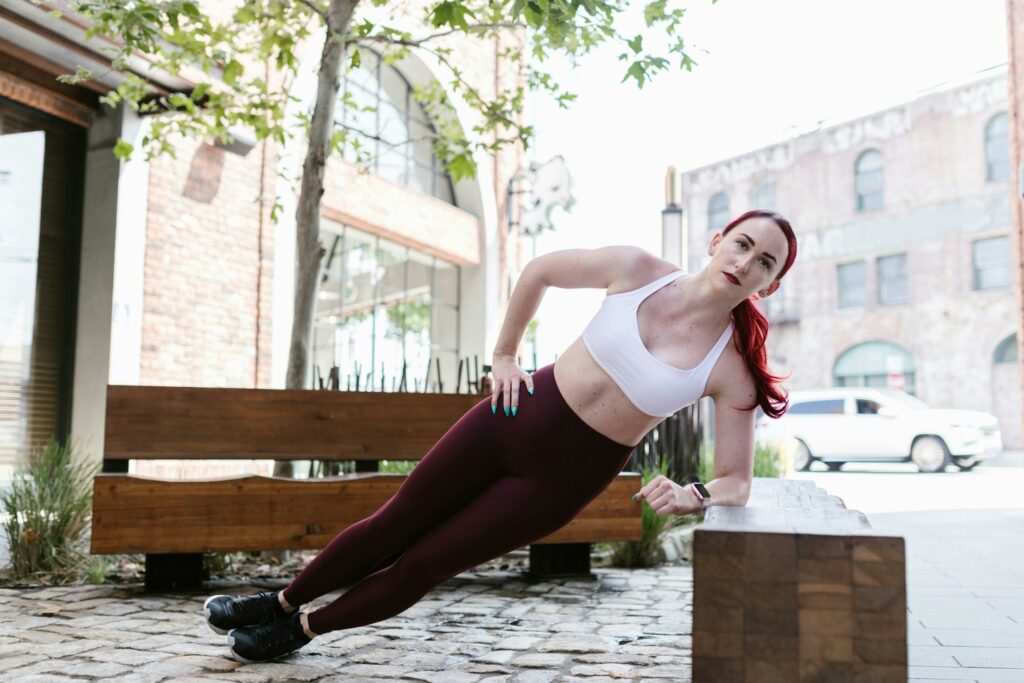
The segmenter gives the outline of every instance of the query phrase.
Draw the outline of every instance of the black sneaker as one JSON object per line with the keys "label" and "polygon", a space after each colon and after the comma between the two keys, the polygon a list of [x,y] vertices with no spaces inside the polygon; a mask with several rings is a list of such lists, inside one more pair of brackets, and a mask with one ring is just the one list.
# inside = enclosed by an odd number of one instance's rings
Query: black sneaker
{"label": "black sneaker", "polygon": [[269,591],[250,595],[216,595],[207,599],[204,604],[204,614],[210,628],[218,634],[225,635],[230,629],[251,626],[256,626],[273,622],[289,616],[279,602],[276,592]]}
{"label": "black sneaker", "polygon": [[300,612],[296,611],[287,618],[259,626],[233,629],[228,632],[228,645],[235,660],[244,663],[265,662],[288,654],[302,647],[312,640],[304,633],[299,617]]}

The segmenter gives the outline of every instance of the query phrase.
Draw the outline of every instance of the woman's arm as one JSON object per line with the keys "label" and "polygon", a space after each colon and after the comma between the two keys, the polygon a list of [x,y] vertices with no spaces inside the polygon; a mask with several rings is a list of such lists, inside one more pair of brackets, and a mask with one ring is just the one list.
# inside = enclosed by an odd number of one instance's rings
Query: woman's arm
{"label": "woman's arm", "polygon": [[738,406],[750,405],[756,397],[755,392],[731,392],[732,396],[719,395],[713,398],[714,404],[715,443],[714,450],[715,478],[705,484],[710,494],[713,505],[745,506],[749,498],[753,470],[755,410],[741,410]]}
{"label": "woman's arm", "polygon": [[649,253],[637,247],[627,246],[610,246],[596,249],[569,249],[553,252],[533,259],[525,266],[511,294],[503,324],[494,348],[493,357],[505,356],[515,361],[521,340],[526,328],[538,309],[547,286],[563,288],[600,288],[607,289],[613,284],[629,277],[636,268],[652,257]]}

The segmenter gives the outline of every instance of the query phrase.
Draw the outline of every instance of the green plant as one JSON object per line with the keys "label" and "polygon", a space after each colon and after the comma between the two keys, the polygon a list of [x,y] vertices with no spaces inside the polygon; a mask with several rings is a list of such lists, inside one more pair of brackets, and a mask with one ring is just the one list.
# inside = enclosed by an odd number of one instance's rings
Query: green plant
{"label": "green plant", "polygon": [[[648,505],[642,502],[641,511],[642,537],[640,541],[627,541],[614,544],[611,562],[612,566],[627,567],[649,567],[655,565],[659,558],[660,541],[663,534],[674,522],[675,518],[670,515],[659,515]],[[667,462],[651,467],[641,466],[641,481],[644,486],[657,476],[666,474],[668,469]]]}
{"label": "green plant", "polygon": [[[790,467],[791,457],[782,445],[773,443],[767,444],[756,442],[754,448],[753,477],[780,478],[785,476]],[[705,440],[701,446],[698,472],[700,481],[707,482],[715,478],[714,457],[714,449],[711,440]]]}
{"label": "green plant", "polygon": [[409,474],[418,463],[418,461],[400,460],[388,461],[390,460],[382,460],[380,463],[379,471],[383,473],[388,473]]}
{"label": "green plant", "polygon": [[93,478],[98,470],[98,463],[86,463],[74,457],[71,444],[50,439],[45,445],[30,452],[26,462],[17,468],[9,491],[3,496],[2,505],[5,513],[4,530],[8,540],[12,578],[23,578],[46,573],[55,581],[69,577],[80,569],[88,554],[82,548],[90,517]]}
{"label": "green plant", "polygon": [[92,557],[86,567],[86,574],[89,581],[94,584],[101,584],[105,582],[106,578],[114,563],[108,557],[100,555]]}

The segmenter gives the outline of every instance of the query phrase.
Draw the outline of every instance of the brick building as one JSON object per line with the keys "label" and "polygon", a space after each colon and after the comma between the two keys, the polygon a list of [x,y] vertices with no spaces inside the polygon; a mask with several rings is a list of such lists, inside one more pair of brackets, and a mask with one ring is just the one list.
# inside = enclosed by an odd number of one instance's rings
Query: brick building
{"label": "brick building", "polygon": [[709,237],[734,216],[752,207],[778,210],[792,222],[800,243],[800,257],[778,292],[762,305],[771,324],[769,361],[776,371],[793,374],[787,384],[792,389],[839,385],[901,386],[935,406],[989,411],[999,417],[1007,447],[1021,447],[1021,396],[1017,347],[1018,312],[1011,261],[1011,185],[1008,134],[1007,67],[987,69],[962,82],[944,84],[913,99],[863,117],[827,125],[750,153],[682,173],[683,208],[688,219],[690,268],[701,267]]}
{"label": "brick building", "polygon": [[[1024,178],[1024,89],[1021,85],[1024,74],[1024,0],[1007,0],[1008,51],[1009,55],[1008,82],[1008,100],[1011,182],[1011,211],[1012,217],[1011,250],[1016,301],[1015,314],[1018,327],[1018,357],[1024,341],[1024,277],[1022,269],[1024,262]],[[1024,373],[1020,380],[1024,385]]]}
{"label": "brick building", "polygon": [[[295,188],[280,178],[302,164],[302,143],[279,147],[267,143],[240,150],[197,141],[176,141],[176,157],[120,163],[111,152],[118,137],[139,142],[151,123],[127,110],[101,107],[97,98],[117,83],[113,74],[73,88],[54,79],[84,63],[99,74],[108,71],[98,39],[86,40],[82,19],[69,13],[56,17],[26,0],[9,3],[0,16],[0,188],[0,203],[17,203],[17,217],[4,205],[0,225],[3,337],[0,341],[0,467],[11,466],[31,444],[51,436],[72,436],[91,458],[101,454],[104,399],[107,383],[242,387],[283,387],[288,354],[294,286]],[[453,183],[427,141],[435,125],[411,96],[412,88],[435,79],[448,83],[440,67],[411,56],[391,66],[370,53],[342,84],[358,103],[377,106],[376,115],[338,105],[335,117],[364,131],[363,145],[377,146],[370,173],[358,173],[351,154],[328,161],[320,238],[327,252],[315,323],[313,360],[320,375],[339,365],[343,385],[359,383],[393,391],[404,361],[410,388],[437,388],[436,362],[447,391],[453,391],[458,360],[476,355],[488,363],[513,275],[521,266],[520,239],[505,229],[507,186],[522,162],[521,148],[477,157],[478,177]],[[510,33],[500,40],[447,36],[465,79],[486,97],[519,81],[522,75],[500,52],[522,48],[523,37]],[[304,48],[303,73],[290,90],[304,108],[313,101],[320,37]],[[194,84],[187,73],[149,77],[165,91],[188,91]],[[388,19],[416,29],[422,6]],[[468,132],[476,122],[472,111],[457,106],[457,125]],[[39,225],[31,238],[12,241],[26,220]],[[275,198],[284,205],[278,223],[269,217]]]}

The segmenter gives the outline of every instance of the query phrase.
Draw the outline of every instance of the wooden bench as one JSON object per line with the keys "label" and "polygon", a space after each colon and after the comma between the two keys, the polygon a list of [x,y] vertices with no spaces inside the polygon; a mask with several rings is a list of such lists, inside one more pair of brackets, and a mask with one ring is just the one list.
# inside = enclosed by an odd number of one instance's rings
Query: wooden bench
{"label": "wooden bench", "polygon": [[847,509],[841,500],[806,481],[755,478],[750,499],[745,508],[713,507],[694,533],[693,676],[694,683],[771,683],[834,682],[906,683],[907,677],[907,606],[904,538],[875,532],[861,512]]}
{"label": "wooden bench", "polygon": [[[419,460],[466,411],[485,397],[478,394],[273,390],[131,386],[109,386],[107,400],[103,473],[95,478],[91,544],[92,554],[141,553],[146,554],[146,586],[150,589],[197,586],[203,579],[202,553],[237,551],[320,549],[345,527],[373,513],[397,491],[405,475],[368,472],[382,460]],[[590,575],[589,543],[641,539],[640,509],[630,499],[640,486],[638,474],[624,473],[570,523],[530,547],[530,573],[533,577]],[[259,476],[181,481],[128,476],[128,460],[189,459],[356,460],[356,474],[318,479],[297,480]]]}

